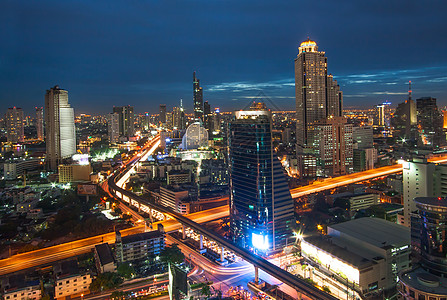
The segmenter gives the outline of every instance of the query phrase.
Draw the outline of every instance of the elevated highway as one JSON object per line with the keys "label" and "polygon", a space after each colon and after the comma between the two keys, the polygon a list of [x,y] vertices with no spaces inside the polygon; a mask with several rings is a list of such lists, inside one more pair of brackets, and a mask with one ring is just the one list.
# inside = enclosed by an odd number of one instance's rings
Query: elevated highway
{"label": "elevated highway", "polygon": [[[178,213],[167,207],[148,202],[146,199],[120,187],[124,181],[123,180],[133,169],[138,161],[138,159],[131,163],[123,170],[119,173],[112,175],[108,180],[108,185],[109,191],[117,197],[130,204],[139,208],[143,207],[150,212],[154,210],[175,220],[184,226],[188,227],[214,241],[255,266],[260,268],[265,272],[286,284],[294,288],[300,293],[312,299],[319,300],[331,300],[338,299],[331,295],[322,291],[316,287],[297,277],[269,262],[263,258],[245,249],[235,245],[230,241],[205,228],[198,223],[185,216]],[[145,157],[144,153],[141,157]]]}

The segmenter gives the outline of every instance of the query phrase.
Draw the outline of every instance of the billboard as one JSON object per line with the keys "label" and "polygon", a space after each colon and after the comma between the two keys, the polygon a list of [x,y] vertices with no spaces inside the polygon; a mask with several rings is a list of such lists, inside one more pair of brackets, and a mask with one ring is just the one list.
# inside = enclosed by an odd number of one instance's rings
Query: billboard
{"label": "billboard", "polygon": [[95,184],[78,184],[77,189],[78,196],[79,195],[97,195],[97,185]]}

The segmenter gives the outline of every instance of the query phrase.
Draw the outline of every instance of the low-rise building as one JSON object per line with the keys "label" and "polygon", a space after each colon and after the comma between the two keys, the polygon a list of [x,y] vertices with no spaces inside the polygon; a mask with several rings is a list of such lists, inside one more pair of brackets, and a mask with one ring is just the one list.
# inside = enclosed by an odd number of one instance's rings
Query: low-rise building
{"label": "low-rise building", "polygon": [[65,183],[79,181],[90,181],[90,175],[92,172],[92,168],[90,164],[85,165],[77,164],[71,164],[69,165],[59,165],[58,170],[59,178],[59,182],[61,183]]}
{"label": "low-rise building", "polygon": [[24,172],[29,170],[33,170],[41,166],[41,160],[36,158],[33,158],[29,159],[21,159],[11,160],[4,163],[4,178],[7,180],[13,180],[18,178],[16,177],[23,175]]}
{"label": "low-rise building", "polygon": [[164,248],[165,244],[165,236],[163,226],[159,226],[158,230],[151,231],[122,237],[119,231],[116,232],[116,244],[115,242],[116,257],[119,263],[127,262],[136,260],[145,259],[156,261],[161,252]]}
{"label": "low-rise building", "polygon": [[315,242],[313,237],[305,237],[301,245],[303,256],[331,273],[344,283],[348,280],[356,291],[364,295],[380,292],[393,289],[396,285],[399,272],[410,268],[410,229],[385,220],[376,218],[361,218],[329,226],[325,242]]}
{"label": "low-rise building", "polygon": [[0,285],[4,300],[38,300],[42,298],[41,290],[40,281],[26,281],[25,276],[21,275],[13,275],[11,276],[3,277],[0,281]]}
{"label": "low-rise building", "polygon": [[110,247],[108,243],[102,243],[104,244],[96,245],[94,251],[96,266],[99,273],[110,272],[115,272],[116,270],[116,264]]}
{"label": "low-rise building", "polygon": [[54,266],[55,284],[54,299],[65,299],[69,298],[78,297],[89,293],[89,287],[92,281],[91,275],[86,272],[81,272],[78,267],[76,261],[66,261]]}
{"label": "low-rise building", "polygon": [[188,170],[172,170],[167,173],[167,184],[170,185],[177,184],[190,183],[192,178],[191,176],[191,172]]}

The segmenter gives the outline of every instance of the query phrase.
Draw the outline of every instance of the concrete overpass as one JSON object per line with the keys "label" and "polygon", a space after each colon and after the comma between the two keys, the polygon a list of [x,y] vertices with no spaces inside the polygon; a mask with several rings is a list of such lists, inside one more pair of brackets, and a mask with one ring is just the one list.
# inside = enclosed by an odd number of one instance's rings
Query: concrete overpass
{"label": "concrete overpass", "polygon": [[[171,208],[151,203],[142,197],[135,194],[120,187],[125,181],[123,180],[134,168],[139,159],[136,159],[119,173],[112,176],[108,179],[108,185],[109,191],[122,200],[140,209],[142,208],[150,214],[155,211],[177,221],[183,225],[183,233],[186,226],[214,241],[219,244],[222,248],[226,248],[245,260],[255,266],[255,280],[257,280],[257,268],[261,268],[265,272],[286,284],[294,288],[300,293],[312,299],[326,300],[331,300],[338,299],[331,295],[322,291],[316,287],[269,262],[263,258],[245,249],[235,245],[230,241],[205,228],[198,223],[185,216],[173,211]],[[144,154],[140,157],[144,157],[147,154]]]}

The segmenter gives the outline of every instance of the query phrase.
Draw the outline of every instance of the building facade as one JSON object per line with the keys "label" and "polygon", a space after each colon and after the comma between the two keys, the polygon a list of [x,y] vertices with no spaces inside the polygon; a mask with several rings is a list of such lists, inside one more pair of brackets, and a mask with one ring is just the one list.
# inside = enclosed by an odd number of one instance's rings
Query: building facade
{"label": "building facade", "polygon": [[119,231],[116,232],[116,241],[115,246],[116,256],[118,263],[129,262],[142,259],[151,259],[154,261],[158,261],[157,257],[164,248],[165,247],[164,232],[162,228],[159,228],[159,230],[156,230],[138,234],[130,235],[122,237]]}
{"label": "building facade", "polygon": [[203,121],[203,109],[204,111],[203,104],[203,89],[204,88],[200,87],[200,82],[198,78],[196,78],[196,74],[194,71],[193,76],[193,93],[194,113],[194,119],[195,121],[199,121],[199,120]]}
{"label": "building facade", "polygon": [[24,114],[22,108],[12,107],[14,108],[8,108],[5,118],[7,133],[7,141],[13,143],[19,143],[24,142]]}
{"label": "building facade", "polygon": [[418,213],[412,218],[411,231],[412,247],[416,262],[411,270],[399,273],[398,291],[404,299],[416,299],[439,300],[447,299],[447,251],[446,247],[447,215],[447,199],[440,197],[418,197],[414,199]]}
{"label": "building facade", "polygon": [[293,204],[288,185],[282,166],[272,146],[272,129],[271,114],[262,103],[255,103],[249,111],[236,111],[229,125],[229,153],[230,175],[230,217],[231,231],[234,241],[244,247],[251,247],[263,251],[278,250],[285,245],[286,237],[291,236],[291,226],[294,221]]}
{"label": "building facade", "polygon": [[120,133],[119,128],[119,114],[117,113],[111,113],[107,115],[108,127],[108,132],[109,142],[110,144],[114,144],[119,142]]}
{"label": "building facade", "polygon": [[71,157],[72,155],[76,153],[76,133],[74,119],[74,110],[70,105],[68,101],[68,92],[59,88],[59,86],[55,86],[46,92],[45,99],[45,117],[46,139],[46,158],[45,158],[47,166],[50,170],[56,170],[58,165],[61,163],[63,159]]}
{"label": "building facade", "polygon": [[35,125],[37,133],[37,139],[40,140],[44,140],[44,120],[43,107],[36,107],[36,116]]}
{"label": "building facade", "polygon": [[128,138],[134,135],[135,131],[134,122],[135,124],[134,107],[129,105],[127,106],[117,107],[113,107],[113,112],[118,114],[119,116],[119,132],[120,136],[123,136]]}
{"label": "building facade", "polygon": [[[345,146],[350,144],[352,148],[352,130],[343,118],[343,95],[337,82],[327,71],[327,59],[324,52],[319,51],[316,43],[308,39],[300,44],[298,56],[295,60],[295,86],[297,127],[296,128],[297,157],[303,156],[301,160],[311,162],[314,155],[317,162],[317,169],[322,170],[314,172],[308,168],[301,170],[302,176],[306,176],[321,173],[322,176],[341,174],[352,171],[352,150],[346,151]],[[345,141],[344,131],[351,133],[349,141]],[[328,151],[332,145],[338,145],[335,149]],[[348,162],[348,170],[345,168]]]}

